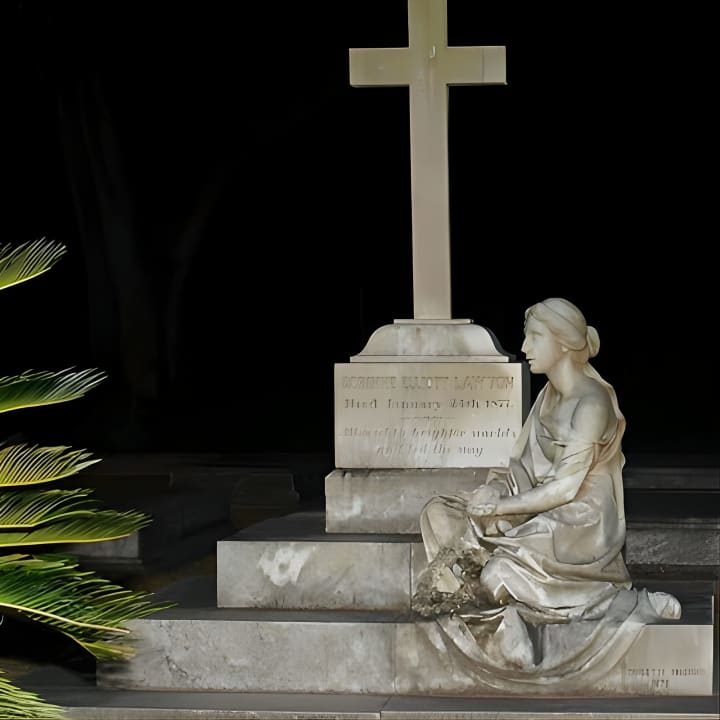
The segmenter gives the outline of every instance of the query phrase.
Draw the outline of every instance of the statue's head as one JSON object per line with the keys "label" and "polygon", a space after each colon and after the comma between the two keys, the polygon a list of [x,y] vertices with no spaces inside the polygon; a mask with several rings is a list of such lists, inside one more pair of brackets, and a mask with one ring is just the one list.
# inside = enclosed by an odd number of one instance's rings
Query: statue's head
{"label": "statue's head", "polygon": [[[573,303],[561,298],[549,298],[532,306],[525,311],[525,319],[526,339],[529,331],[534,333],[533,326],[542,326],[539,330],[550,335],[559,347],[561,352],[571,352],[573,360],[578,363],[585,364],[589,358],[597,355],[599,348],[599,337],[597,331],[592,326],[588,326],[583,314]],[[522,347],[525,351],[526,344]]]}

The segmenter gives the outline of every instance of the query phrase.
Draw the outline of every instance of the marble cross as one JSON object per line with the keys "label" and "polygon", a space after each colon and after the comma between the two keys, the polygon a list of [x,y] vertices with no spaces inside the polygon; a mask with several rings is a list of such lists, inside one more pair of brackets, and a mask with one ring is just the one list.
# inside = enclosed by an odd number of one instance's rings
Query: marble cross
{"label": "marble cross", "polygon": [[414,317],[421,320],[451,319],[449,198],[448,183],[448,85],[505,84],[505,48],[501,46],[449,47],[447,43],[447,0],[408,0],[409,48],[350,49],[350,85],[355,86],[409,86],[410,113],[413,275]]}

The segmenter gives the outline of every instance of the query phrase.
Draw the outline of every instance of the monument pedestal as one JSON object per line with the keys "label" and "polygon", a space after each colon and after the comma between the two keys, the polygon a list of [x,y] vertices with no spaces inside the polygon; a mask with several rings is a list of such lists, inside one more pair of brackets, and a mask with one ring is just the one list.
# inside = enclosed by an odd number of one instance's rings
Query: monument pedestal
{"label": "monument pedestal", "polygon": [[326,477],[325,484],[326,510],[326,530],[332,533],[419,533],[419,519],[421,510],[427,501],[436,494],[451,494],[458,491],[472,491],[483,483],[487,475],[488,468],[451,468],[445,469],[429,468],[409,469],[371,469],[335,470]]}
{"label": "monument pedestal", "polygon": [[[232,690],[245,692],[473,696],[501,695],[480,674],[469,672],[456,647],[447,641],[434,621],[420,621],[408,615],[387,612],[233,609],[193,609],[168,610],[162,617],[136,626],[142,660],[103,669],[100,679],[102,687],[132,689]],[[679,595],[690,617],[680,625],[646,625],[625,658],[603,679],[572,684],[572,692],[556,684],[525,686],[518,681],[517,693],[524,696],[712,695],[711,661],[713,645],[710,599]]]}
{"label": "monument pedestal", "polygon": [[[270,520],[242,531],[218,544],[217,588],[205,588],[206,597],[195,595],[194,606],[177,608],[131,623],[138,645],[138,656],[128,663],[100,665],[99,687],[132,690],[183,690],[297,693],[383,694],[390,696],[438,695],[486,697],[498,694],[480,676],[469,672],[434,622],[412,617],[409,611],[415,579],[426,561],[419,536],[325,533],[323,512],[308,512]],[[664,579],[660,589],[675,592],[683,606],[683,621],[646,626],[622,661],[603,679],[567,689],[556,684],[517,689],[523,695],[604,696],[713,695],[713,586],[674,588]],[[163,596],[174,597],[170,588]]]}
{"label": "monument pedestal", "polygon": [[[138,691],[277,693],[287,697],[329,694],[393,699],[418,697],[477,698],[478,709],[499,694],[490,681],[460,657],[460,650],[446,638],[436,620],[425,620],[411,614],[411,599],[426,559],[417,524],[422,507],[433,495],[473,489],[484,482],[489,467],[508,457],[527,413],[527,371],[524,364],[511,362],[488,331],[466,321],[434,322],[407,321],[379,329],[352,362],[335,366],[335,470],[325,477],[326,512],[299,513],[260,523],[217,543],[217,588],[188,607],[178,607],[131,623],[139,654],[128,663],[99,665],[99,688]],[[713,630],[712,587],[677,589],[685,613],[682,622],[644,626],[625,657],[604,677],[517,687],[518,696],[551,697],[711,696],[713,692]],[[389,713],[384,703],[375,718]]]}

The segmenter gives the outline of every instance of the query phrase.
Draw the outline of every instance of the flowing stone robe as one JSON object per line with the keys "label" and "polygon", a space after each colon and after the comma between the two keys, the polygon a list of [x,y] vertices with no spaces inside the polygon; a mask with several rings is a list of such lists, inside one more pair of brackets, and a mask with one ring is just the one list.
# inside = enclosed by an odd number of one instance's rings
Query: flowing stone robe
{"label": "flowing stone robe", "polygon": [[530,516],[472,517],[467,511],[470,494],[435,497],[423,508],[420,525],[429,565],[419,578],[412,606],[423,615],[435,617],[445,636],[430,638],[434,645],[442,644],[468,672],[499,691],[542,685],[541,693],[584,685],[605,675],[626,653],[645,623],[663,621],[656,608],[674,600],[669,596],[634,590],[622,554],[625,537],[621,442],[625,424],[614,390],[587,364],[584,371],[608,391],[616,419],[614,430],[600,443],[586,440],[567,427],[553,433],[544,421],[546,406],[554,401],[555,390],[549,382],[538,396],[512,452],[508,468],[493,472],[487,481],[512,496],[583,469],[587,473],[573,501]]}

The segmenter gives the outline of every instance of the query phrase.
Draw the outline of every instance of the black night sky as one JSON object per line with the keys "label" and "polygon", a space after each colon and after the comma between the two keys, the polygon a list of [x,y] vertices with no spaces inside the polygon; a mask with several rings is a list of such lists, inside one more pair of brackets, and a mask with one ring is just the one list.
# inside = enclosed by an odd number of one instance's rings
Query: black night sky
{"label": "black night sky", "polygon": [[[360,351],[374,328],[412,315],[408,114],[406,88],[354,89],[348,83],[347,48],[407,45],[405,0],[351,0],[337,3],[230,3],[10,2],[3,8],[3,241],[17,243],[48,235],[66,244],[70,252],[50,274],[2,293],[3,345],[1,373],[91,365],[107,370],[109,381],[85,399],[66,406],[22,411],[2,418],[1,434],[23,433],[32,441],[77,444],[99,450],[332,452],[332,367]],[[710,191],[711,104],[717,81],[710,77],[710,17],[685,4],[630,9],[627,4],[561,7],[449,0],[449,40],[454,45],[507,45],[508,86],[451,90],[450,136],[453,314],[489,327],[509,352],[520,353],[524,308],[548,296],[564,296],[576,303],[600,333],[601,351],[593,364],[615,387],[628,422],[626,453],[716,454],[718,437],[718,373],[715,367],[717,266],[710,253],[717,232]]]}

